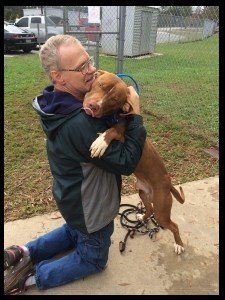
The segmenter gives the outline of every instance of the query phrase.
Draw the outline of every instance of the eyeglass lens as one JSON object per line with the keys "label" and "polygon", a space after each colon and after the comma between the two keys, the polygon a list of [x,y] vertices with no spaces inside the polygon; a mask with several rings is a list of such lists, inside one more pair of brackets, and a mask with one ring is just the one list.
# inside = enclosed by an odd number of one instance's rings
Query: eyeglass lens
{"label": "eyeglass lens", "polygon": [[94,66],[94,63],[93,58],[89,58],[91,59],[85,63],[81,69],[81,71],[84,75],[85,74],[87,73],[90,66]]}

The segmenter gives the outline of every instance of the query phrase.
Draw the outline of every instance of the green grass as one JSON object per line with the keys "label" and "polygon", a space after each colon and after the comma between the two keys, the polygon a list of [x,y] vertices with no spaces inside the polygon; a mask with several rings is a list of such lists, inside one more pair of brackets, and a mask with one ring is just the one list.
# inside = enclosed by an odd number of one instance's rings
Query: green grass
{"label": "green grass", "polygon": [[182,43],[158,44],[155,51],[164,55],[136,60],[126,58],[124,66],[124,73],[128,72],[136,79],[140,86],[141,90],[141,98],[143,105],[144,111],[150,111],[158,115],[163,116],[184,124],[188,130],[195,131],[198,123],[198,133],[213,141],[218,137],[218,35],[207,39],[190,43]]}
{"label": "green grass", "polygon": [[[203,148],[209,148],[218,138],[218,37],[214,36],[203,41],[180,44],[162,44],[157,46],[156,52],[164,54],[160,56],[154,56],[142,59],[134,59],[126,58],[124,64],[124,72],[133,76],[137,81],[141,90],[142,113],[148,134],[163,158],[174,184],[200,179],[218,174],[218,160],[203,152]],[[15,57],[5,59],[4,75],[5,137],[4,135],[5,155],[5,221],[9,221],[45,213],[57,210],[51,194],[51,186],[52,180],[46,156],[45,143],[45,136],[40,126],[39,120],[31,105],[32,99],[42,92],[43,88],[51,82],[42,71],[37,54],[22,54]],[[115,72],[115,57],[100,56],[100,68]],[[130,194],[135,192],[133,185],[134,176],[124,177],[122,194]]]}

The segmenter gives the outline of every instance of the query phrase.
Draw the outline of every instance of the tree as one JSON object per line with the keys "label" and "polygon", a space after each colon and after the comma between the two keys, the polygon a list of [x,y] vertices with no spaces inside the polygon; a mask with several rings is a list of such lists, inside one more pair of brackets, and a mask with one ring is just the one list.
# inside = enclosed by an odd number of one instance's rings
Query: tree
{"label": "tree", "polygon": [[11,22],[15,21],[16,18],[19,18],[23,16],[23,10],[24,6],[4,6],[4,20]]}
{"label": "tree", "polygon": [[170,6],[160,6],[159,9],[161,12],[166,12],[169,7]]}
{"label": "tree", "polygon": [[202,14],[203,8],[204,10],[203,6],[197,6],[194,13],[197,15],[198,15]]}
{"label": "tree", "polygon": [[167,13],[169,13],[173,15],[180,16],[188,16],[192,15],[192,6],[168,6],[170,7],[166,6],[168,7],[164,7],[164,11]]}
{"label": "tree", "polygon": [[219,21],[219,6],[205,6],[203,10],[202,15],[204,19],[216,20]]}

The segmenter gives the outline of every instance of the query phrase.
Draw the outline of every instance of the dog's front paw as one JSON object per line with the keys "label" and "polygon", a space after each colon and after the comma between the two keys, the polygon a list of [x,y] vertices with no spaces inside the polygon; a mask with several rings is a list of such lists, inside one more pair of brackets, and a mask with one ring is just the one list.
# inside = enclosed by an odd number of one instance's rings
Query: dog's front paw
{"label": "dog's front paw", "polygon": [[90,148],[91,154],[92,159],[94,157],[101,157],[104,153],[106,150],[108,146],[108,144],[105,140],[105,137],[106,133],[101,133],[103,134],[100,134],[98,138],[93,142]]}
{"label": "dog's front paw", "polygon": [[183,251],[184,253],[184,248],[182,246],[175,243],[174,242],[174,246],[175,254],[176,252],[179,256]]}

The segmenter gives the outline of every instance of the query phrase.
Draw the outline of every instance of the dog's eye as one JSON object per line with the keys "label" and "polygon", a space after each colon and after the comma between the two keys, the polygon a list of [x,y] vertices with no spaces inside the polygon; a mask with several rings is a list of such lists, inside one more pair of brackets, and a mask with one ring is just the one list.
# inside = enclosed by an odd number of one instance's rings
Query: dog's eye
{"label": "dog's eye", "polygon": [[101,82],[98,82],[99,85],[102,89],[103,85]]}
{"label": "dog's eye", "polygon": [[117,102],[118,99],[115,97],[113,98],[111,98],[112,103],[113,102]]}

